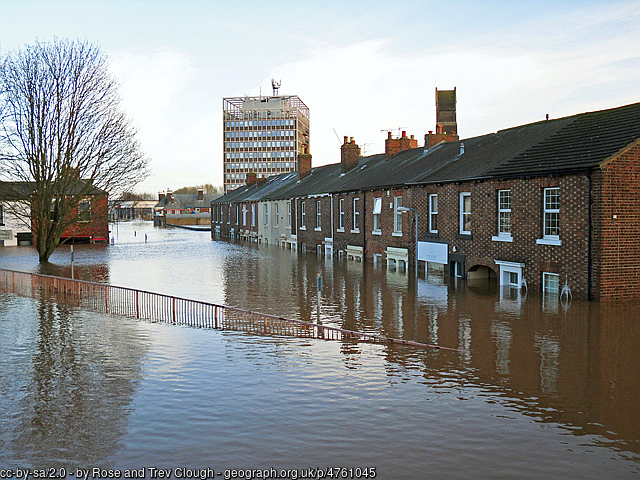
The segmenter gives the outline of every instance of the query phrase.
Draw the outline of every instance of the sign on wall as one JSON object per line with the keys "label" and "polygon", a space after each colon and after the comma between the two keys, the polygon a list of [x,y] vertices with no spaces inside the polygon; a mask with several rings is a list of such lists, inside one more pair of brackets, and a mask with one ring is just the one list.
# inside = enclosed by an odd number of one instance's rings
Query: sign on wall
{"label": "sign on wall", "polygon": [[13,231],[9,229],[0,229],[0,241],[8,241],[13,240]]}
{"label": "sign on wall", "polygon": [[418,260],[427,262],[448,265],[448,243],[422,242],[418,242]]}

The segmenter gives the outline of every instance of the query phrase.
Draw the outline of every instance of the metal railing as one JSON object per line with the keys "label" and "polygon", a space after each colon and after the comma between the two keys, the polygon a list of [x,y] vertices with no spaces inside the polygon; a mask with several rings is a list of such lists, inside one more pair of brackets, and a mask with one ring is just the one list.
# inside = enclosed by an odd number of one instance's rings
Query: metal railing
{"label": "metal railing", "polygon": [[274,335],[334,340],[400,344],[423,348],[459,351],[455,349],[405,340],[395,339],[384,336],[359,332],[297,320],[288,319],[272,315],[253,312],[231,307],[140,290],[67,278],[2,269],[0,269],[0,290],[30,297],[47,296],[60,303],[71,305],[84,310],[117,315],[149,321],[189,326],[193,327],[235,330],[261,335]]}

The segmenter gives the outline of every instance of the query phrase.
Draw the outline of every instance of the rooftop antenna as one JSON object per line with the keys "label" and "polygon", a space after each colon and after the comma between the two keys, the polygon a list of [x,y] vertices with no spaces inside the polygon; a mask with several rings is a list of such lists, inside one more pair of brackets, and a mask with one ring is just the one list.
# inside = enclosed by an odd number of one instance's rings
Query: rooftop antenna
{"label": "rooftop antenna", "polygon": [[383,129],[379,131],[384,132],[392,132],[395,130],[397,130],[398,131],[397,135],[399,138],[403,128],[407,128],[405,127],[399,127],[396,129]]}
{"label": "rooftop antenna", "polygon": [[333,130],[337,138],[340,145],[342,145],[342,141],[341,141],[339,136],[336,131],[334,127]]}
{"label": "rooftop antenna", "polygon": [[365,148],[369,145],[373,145],[373,143],[364,143],[363,146],[363,151],[362,155],[365,156],[367,148]]}
{"label": "rooftop antenna", "polygon": [[272,78],[271,82],[272,84],[273,92],[273,96],[278,96],[278,91],[281,85],[281,80],[277,81],[274,81],[276,80]]}

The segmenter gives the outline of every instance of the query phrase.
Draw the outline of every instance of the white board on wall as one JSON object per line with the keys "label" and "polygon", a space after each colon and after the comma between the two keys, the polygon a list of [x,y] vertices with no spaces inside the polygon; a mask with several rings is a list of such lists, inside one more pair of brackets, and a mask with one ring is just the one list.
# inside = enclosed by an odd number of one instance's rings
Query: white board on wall
{"label": "white board on wall", "polygon": [[427,262],[448,265],[448,243],[424,242],[418,242],[418,260]]}

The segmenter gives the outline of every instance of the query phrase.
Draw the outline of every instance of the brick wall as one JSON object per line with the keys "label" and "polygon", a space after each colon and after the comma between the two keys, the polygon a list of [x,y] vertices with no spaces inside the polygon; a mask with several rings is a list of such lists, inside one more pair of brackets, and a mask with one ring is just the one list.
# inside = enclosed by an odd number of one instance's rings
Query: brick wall
{"label": "brick wall", "polygon": [[593,175],[594,191],[598,193],[593,214],[594,218],[593,270],[599,281],[599,288],[594,289],[594,297],[601,300],[640,298],[640,141],[604,164],[599,172]]}
{"label": "brick wall", "polygon": [[[300,249],[302,244],[305,244],[307,252],[316,252],[317,246],[321,245],[324,254],[324,244],[325,238],[331,237],[331,197],[326,196],[322,197],[310,197],[298,200],[298,205],[305,201],[305,229],[298,228],[298,244]],[[321,221],[319,230],[317,230],[317,204],[318,200],[320,203]],[[297,220],[299,225],[302,225],[301,220],[301,207],[298,207]]]}
{"label": "brick wall", "polygon": [[[364,202],[365,194],[361,192],[347,193],[339,194],[334,196],[334,221],[336,229],[334,236],[334,252],[341,250],[346,251],[347,245],[364,246],[365,230],[364,226],[365,208]],[[358,219],[358,229],[354,230],[353,225],[354,211],[354,198],[358,198],[358,208],[359,212]],[[344,200],[344,227],[341,232],[339,228],[340,204],[340,199]]]}
{"label": "brick wall", "polygon": [[[497,274],[500,270],[495,260],[524,264],[523,275],[531,291],[540,291],[543,272],[560,274],[561,286],[566,282],[574,296],[586,298],[588,294],[589,252],[588,216],[589,180],[583,174],[553,178],[519,179],[499,182],[495,181],[474,182],[412,188],[407,197],[410,206],[419,210],[420,241],[446,242],[449,246],[449,253],[465,256],[464,273],[468,273],[474,266],[483,265],[492,268]],[[543,189],[549,187],[560,187],[560,235],[561,245],[543,245],[536,242],[543,237]],[[493,240],[498,234],[498,191],[502,189],[511,189],[512,242]],[[469,192],[471,196],[471,235],[460,235],[460,192]],[[438,234],[428,234],[428,197],[430,193],[438,193]],[[411,243],[411,256],[416,253]]]}
{"label": "brick wall", "polygon": [[[93,240],[97,239],[102,242],[108,241],[109,237],[108,214],[108,201],[106,196],[102,195],[96,195],[90,197],[91,220],[87,222],[77,221],[72,225],[63,233],[62,238],[74,236],[79,237],[88,237]],[[72,215],[77,216],[77,208]]]}

